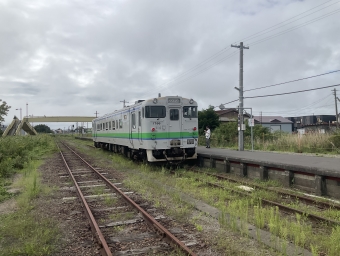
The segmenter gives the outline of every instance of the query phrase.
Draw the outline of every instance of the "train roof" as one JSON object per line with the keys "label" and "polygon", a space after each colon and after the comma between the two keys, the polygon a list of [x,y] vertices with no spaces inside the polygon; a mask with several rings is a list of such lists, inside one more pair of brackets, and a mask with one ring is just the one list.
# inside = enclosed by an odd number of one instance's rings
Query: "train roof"
{"label": "train roof", "polygon": [[123,111],[127,109],[131,109],[129,108],[134,107],[137,105],[141,105],[144,102],[152,101],[156,98],[156,99],[160,100],[168,98],[179,98],[187,100],[192,100],[194,104],[195,103],[198,103],[192,99],[191,99],[176,95],[177,96],[165,96],[159,97],[151,98],[144,100],[139,100],[135,101],[135,104],[123,107],[123,108],[113,111],[115,112],[108,113],[100,117],[93,119],[93,121],[98,121],[111,116],[115,114],[117,114],[117,112]]}

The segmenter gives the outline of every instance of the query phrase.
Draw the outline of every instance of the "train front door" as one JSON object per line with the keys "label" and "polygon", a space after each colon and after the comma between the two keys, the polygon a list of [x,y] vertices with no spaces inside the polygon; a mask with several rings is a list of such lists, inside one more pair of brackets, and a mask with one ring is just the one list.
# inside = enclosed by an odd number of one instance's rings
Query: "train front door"
{"label": "train front door", "polygon": [[182,124],[181,109],[179,108],[170,108],[169,111],[169,120],[168,137],[170,140],[170,146],[181,146],[182,144],[182,136],[181,132],[182,128]]}
{"label": "train front door", "polygon": [[138,111],[138,139],[141,146],[143,144],[142,131],[142,126],[141,124],[142,120],[141,111]]}

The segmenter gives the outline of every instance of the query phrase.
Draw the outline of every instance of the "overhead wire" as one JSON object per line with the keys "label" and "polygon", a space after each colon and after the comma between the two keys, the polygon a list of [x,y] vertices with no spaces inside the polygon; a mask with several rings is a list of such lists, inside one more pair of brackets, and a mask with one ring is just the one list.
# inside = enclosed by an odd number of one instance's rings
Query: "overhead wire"
{"label": "overhead wire", "polygon": [[[296,91],[289,92],[276,94],[266,95],[262,95],[247,97],[243,97],[244,99],[249,98],[255,98],[266,97],[279,96],[283,95],[299,93],[304,92],[310,91],[323,89],[333,87],[340,86],[340,84],[335,84],[337,85],[333,85],[321,87],[309,89]],[[237,101],[240,99],[236,99],[234,100],[223,104],[221,105],[226,105]],[[325,99],[332,95],[327,95],[325,98],[321,99],[321,101]],[[314,104],[315,103],[311,103],[310,105]],[[218,107],[220,106],[216,106],[214,108]],[[269,113],[268,111],[267,113]]]}
{"label": "overhead wire", "polygon": [[333,87],[340,86],[340,84],[336,84],[334,85],[333,85],[321,87],[309,89],[296,91],[284,93],[273,94],[269,95],[262,95],[254,96],[244,97],[244,99],[258,98],[263,97],[269,97],[283,95],[293,94],[298,93],[310,91],[323,89]]}
{"label": "overhead wire", "polygon": [[[332,96],[332,94],[328,94],[323,98],[313,102],[309,104],[308,105],[301,108],[297,108],[289,110],[283,111],[261,111],[264,113],[293,113],[299,111],[305,111],[311,108],[312,107],[316,108],[318,104],[322,103],[325,100],[331,96]],[[322,107],[323,106],[319,106],[317,107]]]}
{"label": "overhead wire", "polygon": [[310,24],[325,18],[337,13],[340,12],[340,9],[338,9],[336,10],[328,13],[318,17],[318,18],[313,19],[308,21],[304,23],[288,29],[280,32],[276,34],[272,35],[251,43],[247,44],[249,46],[253,46],[268,40],[282,35],[292,31]]}
{"label": "overhead wire", "polygon": [[[268,28],[258,32],[252,35],[242,39],[240,40],[250,39],[265,34],[282,27],[297,21],[302,19],[313,14],[329,7],[335,4],[339,3],[339,1],[338,1],[318,10],[308,14],[304,16],[287,23],[286,22],[295,18],[318,7],[327,3],[327,2],[317,6],[309,10],[292,17],[286,20]],[[329,1],[330,2],[334,0]],[[284,24],[285,23],[287,24]],[[281,25],[282,24],[284,25]],[[280,25],[282,26],[279,26]],[[275,27],[277,28],[274,28]]]}
{"label": "overhead wire", "polygon": [[340,70],[334,70],[336,71],[331,71],[329,72],[316,75],[303,78],[301,78],[289,81],[276,84],[265,86],[255,88],[251,89],[244,90],[244,92],[249,91],[251,91],[265,88],[281,85],[285,84],[299,81],[308,79],[317,77],[333,73],[338,72],[340,71]]}
{"label": "overhead wire", "polygon": [[[209,66],[201,70],[197,70],[220,56],[231,49],[225,47],[200,63],[196,65],[184,72],[175,77],[169,81],[165,82],[155,88],[160,89],[171,83],[177,81],[182,78],[178,84],[182,83],[192,78],[201,74],[220,63],[229,58],[230,55],[222,59],[218,60],[214,62]],[[332,1],[332,0],[326,2],[301,13],[275,25],[263,30],[256,33],[245,38],[244,39],[254,38],[284,26],[301,19],[324,9],[330,6],[339,3],[337,2],[329,5],[302,17],[292,21],[284,25],[277,27],[277,26],[295,18],[301,15],[317,8]],[[340,9],[335,10],[335,11],[328,13],[313,20],[311,20],[297,26],[278,33],[251,43],[252,46],[281,35],[289,32],[296,29],[307,25],[334,14],[340,11]],[[195,71],[196,70],[198,71],[189,77],[183,78],[186,76]],[[275,27],[275,29],[270,29]]]}

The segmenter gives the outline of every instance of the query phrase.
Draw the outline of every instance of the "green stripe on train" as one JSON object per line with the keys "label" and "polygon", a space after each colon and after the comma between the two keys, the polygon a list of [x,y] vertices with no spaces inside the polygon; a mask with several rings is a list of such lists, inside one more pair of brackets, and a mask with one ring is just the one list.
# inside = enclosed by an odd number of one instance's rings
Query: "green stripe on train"
{"label": "green stripe on train", "polygon": [[[198,138],[198,133],[196,132],[170,132],[172,133],[164,132],[143,133],[140,134],[136,133],[104,133],[98,132],[96,135],[100,137],[104,137],[125,138],[129,138],[138,139],[138,138],[143,139],[149,139],[153,138],[158,139],[169,139],[188,138]],[[91,136],[94,136],[93,132]]]}

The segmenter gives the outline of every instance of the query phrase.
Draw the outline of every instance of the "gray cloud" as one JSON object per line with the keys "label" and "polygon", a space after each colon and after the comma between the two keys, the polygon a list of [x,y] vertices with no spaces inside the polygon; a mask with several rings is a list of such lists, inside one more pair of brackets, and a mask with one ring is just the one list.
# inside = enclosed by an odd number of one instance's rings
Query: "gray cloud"
{"label": "gray cloud", "polygon": [[[224,1],[220,0],[208,1],[179,0],[163,1],[142,0],[138,1],[75,0],[49,1],[0,0],[0,85],[1,97],[12,107],[5,122],[9,123],[14,114],[18,115],[16,108],[28,106],[29,115],[92,115],[97,111],[104,114],[121,107],[124,99],[130,102],[156,96],[159,92],[163,95],[179,95],[197,100],[201,109],[212,105],[216,106],[237,99],[239,93],[234,89],[239,79],[239,60],[238,49],[229,47],[232,43],[236,44],[247,37],[321,4],[319,1],[269,0]],[[339,36],[338,13],[277,37],[255,44],[259,40],[303,23],[309,20],[340,8],[338,3],[328,8],[279,29],[257,37],[245,39],[244,43],[251,46],[249,50],[244,50],[244,89],[250,89],[322,73],[338,69],[339,50],[338,46]],[[245,106],[252,107],[255,114],[273,112],[284,115],[313,113],[318,114],[334,114],[334,100],[330,97],[318,102],[332,93],[330,89],[300,94],[245,100]],[[262,95],[319,87],[338,83],[340,73],[245,93],[245,96]],[[217,59],[201,63],[217,53]],[[225,107],[237,107],[236,102]]]}

